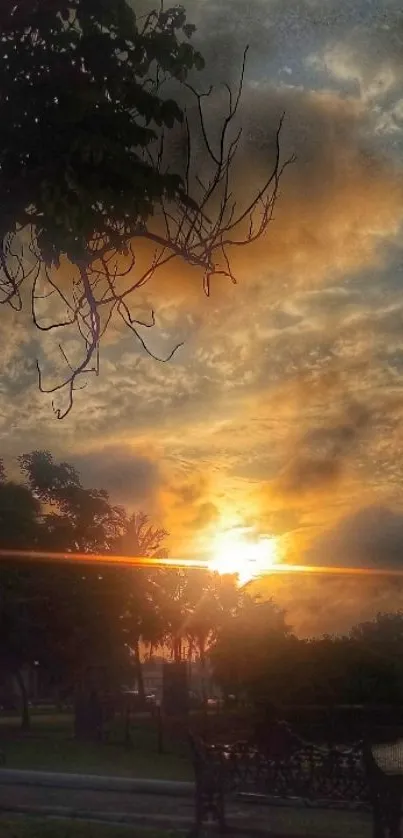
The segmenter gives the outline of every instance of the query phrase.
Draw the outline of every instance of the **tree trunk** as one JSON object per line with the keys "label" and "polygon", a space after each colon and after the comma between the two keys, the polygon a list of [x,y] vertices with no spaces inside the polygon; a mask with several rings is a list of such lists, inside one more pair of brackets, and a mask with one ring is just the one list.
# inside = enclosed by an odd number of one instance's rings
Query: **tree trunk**
{"label": "tree trunk", "polygon": [[21,701],[21,729],[25,731],[30,730],[31,724],[28,695],[24,679],[21,672],[18,668],[15,672],[15,677],[20,691]]}
{"label": "tree trunk", "polygon": [[204,638],[199,638],[199,653],[200,659],[201,681],[201,689],[203,706],[207,705],[206,675],[206,644]]}
{"label": "tree trunk", "polygon": [[143,673],[142,664],[140,654],[140,650],[139,639],[136,639],[133,646],[135,661],[135,672],[138,692],[141,703],[145,703],[145,693]]}
{"label": "tree trunk", "polygon": [[176,637],[174,638],[173,647],[173,654],[174,662],[177,663],[181,663],[182,661],[182,638],[180,637]]}
{"label": "tree trunk", "polygon": [[74,707],[74,728],[75,738],[80,741],[86,741],[91,742],[102,741],[103,737],[103,725],[104,717],[103,708],[98,694],[96,689],[87,684],[80,683],[76,691]]}

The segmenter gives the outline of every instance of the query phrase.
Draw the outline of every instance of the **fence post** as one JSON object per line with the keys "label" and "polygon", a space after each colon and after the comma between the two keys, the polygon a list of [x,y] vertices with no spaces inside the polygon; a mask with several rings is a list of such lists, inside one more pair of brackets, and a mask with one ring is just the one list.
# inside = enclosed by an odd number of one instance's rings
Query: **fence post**
{"label": "fence post", "polygon": [[161,705],[158,700],[156,707],[157,731],[157,750],[158,754],[164,754],[164,740],[163,719],[161,709]]}

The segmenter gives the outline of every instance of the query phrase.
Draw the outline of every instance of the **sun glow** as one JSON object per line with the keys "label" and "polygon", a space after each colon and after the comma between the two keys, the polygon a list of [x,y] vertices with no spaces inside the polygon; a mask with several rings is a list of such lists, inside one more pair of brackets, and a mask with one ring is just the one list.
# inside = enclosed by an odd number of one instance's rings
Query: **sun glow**
{"label": "sun glow", "polygon": [[263,575],[277,564],[279,559],[277,542],[275,538],[266,536],[257,538],[249,535],[250,531],[244,528],[235,528],[220,534],[216,537],[213,550],[213,557],[209,563],[209,569],[222,574],[237,574],[240,586],[244,585],[251,580]]}

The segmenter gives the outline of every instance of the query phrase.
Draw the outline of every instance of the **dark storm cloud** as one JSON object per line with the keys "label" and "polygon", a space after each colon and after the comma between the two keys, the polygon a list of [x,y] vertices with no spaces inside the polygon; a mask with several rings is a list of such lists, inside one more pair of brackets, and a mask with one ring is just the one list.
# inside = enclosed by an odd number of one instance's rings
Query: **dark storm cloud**
{"label": "dark storm cloud", "polygon": [[[266,515],[263,528],[275,536],[281,536],[294,530],[300,525],[300,516],[294,509],[283,509],[285,510],[269,511]],[[262,521],[258,519],[255,525],[262,525]]]}
{"label": "dark storm cloud", "polygon": [[[361,622],[374,619],[377,613],[393,612],[401,607],[403,588],[403,580],[395,577],[362,576],[320,576],[308,574],[302,574],[297,577],[289,576],[270,578],[270,587],[262,585],[262,594],[274,597],[275,601],[286,610],[288,621],[299,636],[312,636],[325,634],[344,634],[350,632],[351,628]],[[296,586],[299,592],[296,597]]]}
{"label": "dark storm cloud", "polygon": [[352,402],[347,407],[343,421],[339,421],[334,424],[324,424],[306,431],[296,444],[294,454],[279,479],[279,487],[284,494],[298,494],[322,488],[336,481],[342,474],[349,458],[354,455],[370,422],[371,414],[364,405]]}
{"label": "dark storm cloud", "polygon": [[[308,59],[311,54],[319,56],[329,43],[329,29],[318,26],[318,4],[309,2],[288,4],[259,0],[246,4],[237,0],[207,0],[201,3],[190,0],[186,5],[189,18],[197,23],[195,44],[205,54],[206,66],[203,72],[192,74],[192,81],[200,91],[206,91],[211,83],[215,92],[212,98],[202,100],[211,136],[218,132],[223,120],[227,103],[227,92],[222,88],[223,82],[236,86],[239,80],[244,46],[249,43],[245,80],[239,113],[243,128],[243,143],[239,157],[239,171],[256,169],[260,179],[263,167],[273,158],[275,132],[281,112],[287,113],[282,145],[284,157],[294,152],[298,157],[297,182],[292,184],[295,189],[308,189],[309,200],[314,200],[318,191],[332,190],[333,158],[348,153],[359,144],[356,131],[368,127],[344,98],[340,98],[338,110],[335,103],[320,102],[311,95],[314,91]],[[184,146],[179,137],[172,137],[167,155],[176,167],[184,162]],[[198,112],[177,85],[171,92],[187,104],[190,122],[197,134]],[[200,138],[194,142],[193,151],[198,166],[205,156]],[[304,33],[308,24],[315,38],[305,38]],[[290,65],[295,59],[298,53],[298,64],[290,76]],[[316,172],[306,168],[316,160],[319,166]],[[381,53],[385,52],[388,38],[386,34]],[[345,173],[339,171],[339,180]]]}
{"label": "dark storm cloud", "polygon": [[202,529],[212,523],[219,519],[219,511],[216,505],[211,502],[204,502],[197,507],[195,516],[191,522],[190,527],[196,530]]}
{"label": "dark storm cloud", "polygon": [[353,50],[358,52],[360,62],[368,67],[375,67],[399,53],[399,37],[402,31],[400,1],[394,0],[380,4],[378,0],[363,0],[353,3],[349,0],[295,0],[288,2],[280,0],[208,0],[188,0],[186,6],[189,16],[198,26],[195,38],[207,61],[206,77],[216,84],[221,81],[234,82],[238,76],[242,51],[247,43],[250,47],[248,59],[247,78],[291,78],[316,86],[307,59],[333,43],[353,42]]}
{"label": "dark storm cloud", "polygon": [[320,536],[314,543],[305,558],[309,563],[323,565],[392,568],[403,569],[403,513],[399,510],[395,510],[379,504],[364,508],[341,520],[334,528]]}
{"label": "dark storm cloud", "polygon": [[160,484],[160,475],[157,463],[127,447],[119,446],[109,446],[85,454],[77,455],[72,459],[81,476],[84,486],[106,489],[115,503],[132,504],[137,505],[152,499]]}
{"label": "dark storm cloud", "polygon": [[295,0],[291,3],[286,4],[281,0],[269,0],[269,5],[275,15],[293,18],[302,24],[306,22],[315,26],[321,24],[334,27],[338,25],[356,25],[385,23],[390,20],[396,20],[401,10],[401,0],[385,0],[381,3],[377,0],[357,0],[353,3],[349,0]]}
{"label": "dark storm cloud", "polygon": [[205,481],[201,479],[197,479],[187,482],[175,487],[173,491],[177,498],[178,505],[192,506],[198,503],[203,496],[206,488]]}

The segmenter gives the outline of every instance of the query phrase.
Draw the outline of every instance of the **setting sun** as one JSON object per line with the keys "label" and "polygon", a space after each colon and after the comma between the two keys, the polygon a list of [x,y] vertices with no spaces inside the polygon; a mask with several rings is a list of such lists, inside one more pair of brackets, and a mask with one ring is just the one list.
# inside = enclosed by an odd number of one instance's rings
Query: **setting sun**
{"label": "setting sun", "polygon": [[276,538],[266,536],[253,539],[249,536],[247,529],[236,528],[218,535],[215,541],[212,559],[209,563],[209,568],[221,574],[237,574],[240,585],[243,585],[266,572],[279,562]]}

